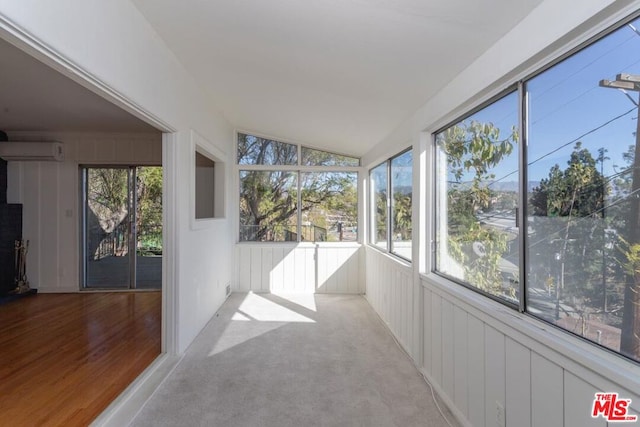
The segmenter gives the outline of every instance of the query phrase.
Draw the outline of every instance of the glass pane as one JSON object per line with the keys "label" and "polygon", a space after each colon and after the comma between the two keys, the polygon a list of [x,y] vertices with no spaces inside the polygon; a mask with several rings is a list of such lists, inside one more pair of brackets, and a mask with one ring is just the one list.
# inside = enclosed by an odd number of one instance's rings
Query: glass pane
{"label": "glass pane", "polygon": [[[638,140],[637,126],[639,85],[623,81],[599,84],[602,79],[616,80],[619,73],[631,73],[631,80],[640,81],[640,37],[627,25],[534,78],[527,85],[530,104],[528,190],[527,205],[529,236],[527,244],[529,260],[527,274],[528,312],[567,330],[640,361],[640,323],[633,318],[639,314],[633,297],[640,288],[640,237],[637,225],[639,211],[637,193],[640,189],[640,174],[634,174]],[[624,86],[627,92],[615,88]],[[638,29],[640,21],[632,24]]]}
{"label": "glass pane", "polygon": [[86,287],[120,287],[129,288],[130,280],[129,233],[129,214],[128,169],[108,168],[88,168],[86,172],[86,188],[87,194],[86,219],[86,258],[85,263]]}
{"label": "glass pane", "polygon": [[136,250],[137,260],[136,269],[136,288],[148,289],[152,288],[157,289],[161,288],[162,282],[162,188],[162,167],[136,167],[136,229],[137,233]]}
{"label": "glass pane", "polygon": [[315,150],[310,148],[302,147],[302,164],[308,166],[354,166],[356,167],[360,165],[360,160],[357,158],[331,153],[319,150]]}
{"label": "glass pane", "polygon": [[371,215],[372,219],[371,230],[371,243],[386,250],[387,248],[387,228],[388,224],[387,219],[388,214],[387,193],[388,183],[387,164],[386,162],[370,170],[371,200]]}
{"label": "glass pane", "polygon": [[255,136],[238,133],[238,153],[237,151],[238,164],[251,165],[297,165],[298,161],[297,154],[297,145],[275,141]]}
{"label": "glass pane", "polygon": [[519,273],[518,229],[516,219],[516,212],[519,185],[518,172],[517,93],[514,92],[436,135],[437,156],[436,248],[436,267],[437,271],[505,301],[515,303],[519,301],[518,289]]}
{"label": "glass pane", "polygon": [[302,214],[301,241],[327,241],[331,242],[344,241],[357,241],[357,172],[318,172],[316,173],[301,173]]}
{"label": "glass pane", "polygon": [[392,159],[391,159],[392,225],[392,243],[391,251],[396,254],[411,261],[412,242],[412,152],[408,151]]}
{"label": "glass pane", "polygon": [[240,171],[240,241],[297,241],[297,172],[283,171]]}

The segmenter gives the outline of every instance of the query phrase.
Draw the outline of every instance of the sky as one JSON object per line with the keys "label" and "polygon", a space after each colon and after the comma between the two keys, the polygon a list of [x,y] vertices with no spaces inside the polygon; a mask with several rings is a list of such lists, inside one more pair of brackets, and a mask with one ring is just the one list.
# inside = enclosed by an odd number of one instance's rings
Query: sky
{"label": "sky", "polygon": [[[529,113],[528,162],[532,163],[528,169],[529,181],[537,181],[548,176],[549,171],[553,165],[558,164],[564,169],[575,144],[571,143],[556,152],[554,150],[579,138],[583,148],[587,148],[596,158],[600,147],[607,148],[609,160],[604,162],[604,175],[609,176],[615,173],[615,166],[626,166],[621,154],[634,144],[638,113],[636,106],[621,90],[598,87],[601,79],[615,80],[617,74],[624,73],[640,75],[640,35],[626,24],[599,41],[527,81]],[[509,135],[511,127],[517,124],[518,95],[514,92],[466,119],[493,123],[501,129],[501,135],[505,137]],[[497,178],[506,181],[517,181],[517,173],[504,177],[517,169],[518,159],[517,149],[513,154],[493,170]],[[629,95],[637,102],[639,92],[628,91]],[[640,30],[640,18],[630,24]],[[626,113],[623,117],[615,118]]]}

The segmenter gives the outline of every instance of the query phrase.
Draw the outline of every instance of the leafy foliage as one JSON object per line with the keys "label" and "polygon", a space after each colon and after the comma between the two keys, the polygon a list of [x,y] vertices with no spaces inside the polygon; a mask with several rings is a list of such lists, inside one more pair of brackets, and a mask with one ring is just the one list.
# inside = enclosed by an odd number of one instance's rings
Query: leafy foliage
{"label": "leafy foliage", "polygon": [[255,136],[240,133],[238,136],[237,154],[238,164],[265,165],[293,165],[297,164],[297,146],[295,145],[272,140]]}
{"label": "leafy foliage", "polygon": [[146,167],[138,167],[136,174],[137,179],[136,192],[137,203],[136,220],[136,228],[138,235],[138,252],[151,253],[158,255],[162,253],[162,200],[163,172],[162,167]]}
{"label": "leafy foliage", "polygon": [[[124,254],[128,252],[128,224],[130,212],[129,199],[129,168],[88,168],[87,193],[89,211],[88,226],[90,234],[89,239],[89,251],[94,257],[98,256],[96,252],[101,245],[104,253],[104,242],[109,241],[108,252],[99,256]],[[137,179],[136,186],[136,228],[138,235],[137,247],[145,253],[161,254],[162,250],[162,167],[137,167],[136,172]]]}
{"label": "leafy foliage", "polygon": [[[437,143],[447,160],[447,170],[453,181],[447,191],[448,250],[451,257],[459,263],[464,270],[464,280],[470,284],[489,293],[499,295],[504,292],[503,285],[504,279],[500,263],[507,250],[508,244],[508,236],[497,228],[483,226],[476,215],[490,207],[494,194],[489,184],[495,177],[492,171],[500,162],[511,154],[518,141],[517,129],[513,128],[507,137],[501,139],[500,130],[491,123],[482,123],[472,120],[451,127],[437,135]],[[476,252],[472,249],[476,243]],[[479,256],[477,248],[482,252]]]}
{"label": "leafy foliage", "polygon": [[569,165],[563,172],[558,165],[554,165],[550,171],[548,178],[541,180],[540,185],[533,190],[530,200],[530,205],[533,209],[533,215],[540,216],[603,217],[604,200],[607,190],[607,182],[604,176],[597,170],[596,161],[588,150],[581,147],[581,143],[577,142],[567,164]]}
{"label": "leafy foliage", "polygon": [[[301,240],[330,240],[335,234],[344,237],[343,226],[351,224],[354,231],[357,220],[357,184],[355,172],[302,172],[291,170],[241,170],[240,175],[240,241],[297,241],[299,225],[309,224],[315,231],[310,233],[302,229]],[[248,135],[240,134],[238,140],[238,160],[240,164],[267,165],[297,165],[298,146]],[[317,164],[325,164],[342,161],[344,157],[316,150],[307,150],[306,155],[307,161]],[[303,224],[298,224],[298,212],[302,215]],[[300,193],[302,205],[298,206],[298,190]]]}
{"label": "leafy foliage", "polygon": [[[540,185],[531,192],[529,203],[533,216],[533,233],[531,237],[535,244],[530,246],[530,250],[538,255],[531,259],[530,268],[538,273],[538,287],[545,276],[539,273],[545,271],[554,288],[561,285],[559,298],[573,301],[575,313],[583,313],[587,307],[603,306],[603,272],[607,274],[607,266],[602,265],[610,254],[606,246],[605,200],[609,189],[606,179],[598,169],[597,163],[604,161],[604,150],[597,160],[577,142],[563,171],[557,164],[552,167],[547,178],[541,180]],[[615,304],[615,299],[611,298],[609,305]],[[534,276],[530,286],[536,285]],[[568,267],[561,271],[561,266]]]}

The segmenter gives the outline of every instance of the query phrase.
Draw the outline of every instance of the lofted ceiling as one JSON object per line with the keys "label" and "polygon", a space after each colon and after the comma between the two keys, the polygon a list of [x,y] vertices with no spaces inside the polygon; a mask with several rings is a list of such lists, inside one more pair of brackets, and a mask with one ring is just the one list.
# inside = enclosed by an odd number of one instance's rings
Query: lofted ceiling
{"label": "lofted ceiling", "polygon": [[338,152],[360,156],[380,141],[460,72],[528,14],[542,0],[336,0],[309,1],[293,0],[183,0],[131,0],[156,30],[168,46],[232,124],[238,128]]}
{"label": "lofted ceiling", "polygon": [[9,133],[13,131],[75,131],[110,132],[143,132],[156,131],[154,128],[75,82],[0,38],[0,129]]}

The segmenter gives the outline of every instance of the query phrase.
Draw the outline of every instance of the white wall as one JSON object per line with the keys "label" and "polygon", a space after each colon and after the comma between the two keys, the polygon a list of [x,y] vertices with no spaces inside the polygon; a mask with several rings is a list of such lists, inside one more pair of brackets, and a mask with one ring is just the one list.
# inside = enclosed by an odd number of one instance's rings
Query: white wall
{"label": "white wall", "polygon": [[0,36],[17,44],[86,86],[131,110],[135,105],[138,116],[153,118],[175,133],[165,141],[163,160],[166,166],[165,191],[167,196],[165,233],[171,245],[165,258],[165,276],[169,283],[168,307],[177,311],[177,319],[168,326],[168,352],[182,352],[225,300],[224,284],[230,281],[231,273],[233,238],[226,220],[206,224],[196,229],[191,228],[190,192],[193,180],[189,179],[192,170],[191,131],[195,131],[221,152],[230,153],[234,132],[221,114],[211,108],[205,96],[144,18],[129,0],[64,0],[53,2],[42,0],[0,0]]}
{"label": "white wall", "polygon": [[238,243],[236,247],[236,272],[238,280],[234,288],[239,291],[294,293],[335,293],[364,294],[364,251],[361,245],[353,243],[333,244],[329,243],[313,244],[298,244]]}
{"label": "white wall", "polygon": [[35,133],[9,132],[11,140],[32,141],[39,140],[64,142],[65,162],[8,162],[8,203],[23,203],[23,238],[31,241],[27,261],[27,274],[32,288],[36,288],[41,292],[77,292],[80,288],[80,232],[81,215],[80,206],[79,165],[101,164],[106,165],[129,164],[162,165],[162,142],[160,133],[140,134],[79,133],[75,132]]}
{"label": "white wall", "polygon": [[419,343],[418,339],[419,327],[414,320],[413,272],[410,265],[401,260],[372,247],[367,247],[365,252],[366,262],[366,298],[390,329],[404,349],[415,359],[419,358],[421,354],[417,350]]}
{"label": "white wall", "polygon": [[640,366],[628,361],[444,279],[430,273],[430,243],[434,238],[431,227],[433,192],[430,138],[432,132],[515,81],[527,75],[640,7],[640,1],[586,0],[577,7],[575,2],[563,0],[546,0],[514,29],[478,59],[363,158],[363,164],[371,167],[393,154],[409,140],[414,141],[414,149],[420,156],[419,180],[414,180],[414,205],[423,208],[414,214],[414,262],[411,266],[371,247],[366,248],[366,290],[368,300],[459,419],[466,425],[493,427],[497,425],[497,403],[505,408],[507,426],[606,426],[604,419],[591,419],[591,405],[596,391],[617,392],[633,400],[633,411],[640,412]]}

